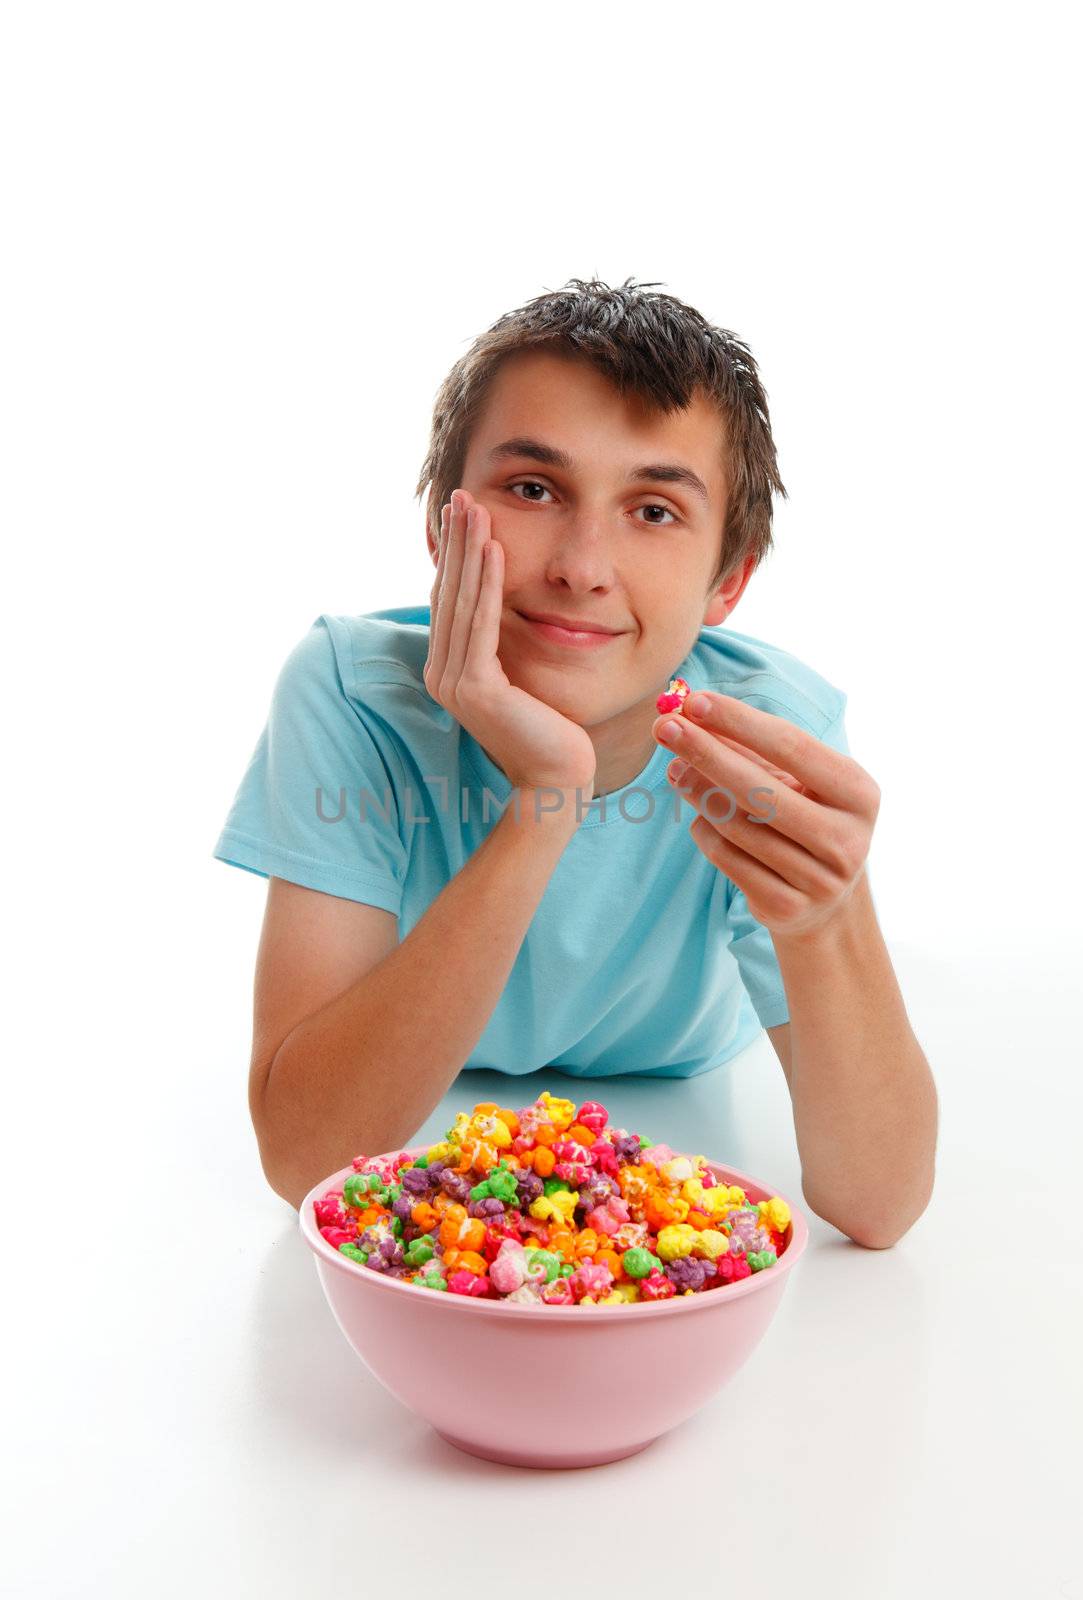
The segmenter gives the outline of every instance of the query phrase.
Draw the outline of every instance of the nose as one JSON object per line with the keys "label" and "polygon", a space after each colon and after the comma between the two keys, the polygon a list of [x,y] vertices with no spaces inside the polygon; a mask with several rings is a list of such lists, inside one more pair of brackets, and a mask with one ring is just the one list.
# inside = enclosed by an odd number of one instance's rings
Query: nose
{"label": "nose", "polygon": [[555,537],[547,559],[547,577],[552,584],[564,583],[571,592],[608,591],[615,581],[612,554],[605,532],[596,520],[581,516],[569,520]]}

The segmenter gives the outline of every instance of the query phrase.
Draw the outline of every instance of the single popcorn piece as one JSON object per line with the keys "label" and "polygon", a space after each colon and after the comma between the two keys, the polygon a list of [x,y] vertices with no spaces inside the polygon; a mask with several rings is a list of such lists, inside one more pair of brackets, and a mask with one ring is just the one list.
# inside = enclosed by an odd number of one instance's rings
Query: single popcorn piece
{"label": "single popcorn piece", "polygon": [[667,691],[658,696],[656,703],[657,709],[662,714],[679,710],[691,691],[688,682],[679,676],[670,680]]}

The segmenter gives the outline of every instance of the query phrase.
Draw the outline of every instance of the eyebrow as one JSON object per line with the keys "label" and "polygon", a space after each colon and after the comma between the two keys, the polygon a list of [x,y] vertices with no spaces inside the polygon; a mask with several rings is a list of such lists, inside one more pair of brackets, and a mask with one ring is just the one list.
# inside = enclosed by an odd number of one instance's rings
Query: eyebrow
{"label": "eyebrow", "polygon": [[[571,457],[563,450],[528,437],[516,437],[504,441],[489,451],[489,461],[496,461],[511,457],[526,457],[545,465],[554,466],[568,472],[574,472],[575,465]],[[651,463],[635,467],[628,475],[628,482],[661,482],[682,485],[709,505],[710,498],[708,490],[702,479],[691,469],[678,463]]]}

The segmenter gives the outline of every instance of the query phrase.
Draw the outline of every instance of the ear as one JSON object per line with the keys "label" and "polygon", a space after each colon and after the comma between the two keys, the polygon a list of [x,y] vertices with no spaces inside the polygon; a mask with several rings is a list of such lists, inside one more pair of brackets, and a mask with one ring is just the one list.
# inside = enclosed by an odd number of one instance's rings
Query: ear
{"label": "ear", "polygon": [[723,579],[711,595],[706,607],[703,620],[703,626],[716,626],[722,623],[735,607],[755,569],[755,555],[750,555],[742,566],[733,573]]}

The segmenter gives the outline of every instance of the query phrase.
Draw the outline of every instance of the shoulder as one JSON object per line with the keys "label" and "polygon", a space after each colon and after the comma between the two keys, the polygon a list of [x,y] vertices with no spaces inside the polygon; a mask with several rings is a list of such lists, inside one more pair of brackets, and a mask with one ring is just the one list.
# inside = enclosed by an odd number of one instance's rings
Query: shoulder
{"label": "shoulder", "polygon": [[747,701],[759,708],[779,714],[818,737],[841,720],[847,701],[846,693],[798,657],[776,645],[725,627],[703,627],[687,661],[687,676],[692,689],[703,688]]}
{"label": "shoulder", "polygon": [[340,672],[348,693],[360,690],[364,685],[399,684],[425,692],[423,674],[428,653],[429,631],[429,610],[427,606],[401,607],[361,614],[345,615],[324,614],[318,620],[326,626],[331,638]]}
{"label": "shoulder", "polygon": [[290,652],[282,672],[294,681],[314,680],[355,702],[379,701],[381,689],[413,689],[432,702],[425,689],[423,674],[428,652],[429,612],[426,607],[404,607],[364,614],[321,613]]}

